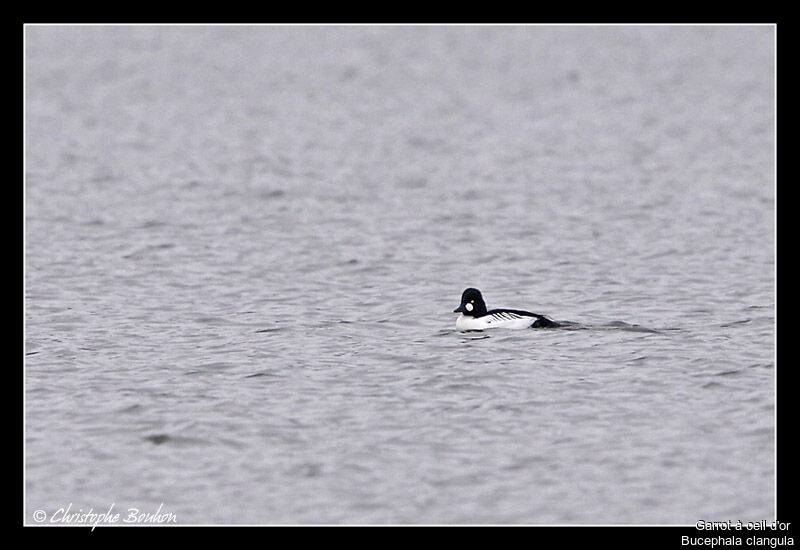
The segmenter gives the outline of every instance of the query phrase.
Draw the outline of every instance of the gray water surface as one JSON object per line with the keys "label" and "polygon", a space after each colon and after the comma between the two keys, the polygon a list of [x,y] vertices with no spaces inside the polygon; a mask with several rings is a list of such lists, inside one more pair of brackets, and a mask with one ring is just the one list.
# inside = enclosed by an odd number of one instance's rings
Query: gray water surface
{"label": "gray water surface", "polygon": [[[775,335],[774,28],[764,27],[66,27],[26,27],[25,348],[26,524],[36,510],[134,508],[174,513],[179,523],[528,523],[693,523],[699,520],[774,520]],[[523,308],[576,324],[566,329],[458,333],[453,312],[467,286],[480,287],[490,307]]]}

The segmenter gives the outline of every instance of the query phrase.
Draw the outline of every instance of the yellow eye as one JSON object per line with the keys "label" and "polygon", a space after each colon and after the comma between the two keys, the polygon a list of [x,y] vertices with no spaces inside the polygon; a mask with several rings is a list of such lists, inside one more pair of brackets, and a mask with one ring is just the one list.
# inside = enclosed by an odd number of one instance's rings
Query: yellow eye
{"label": "yellow eye", "polygon": [[471,300],[470,303],[474,303],[474,300]]}

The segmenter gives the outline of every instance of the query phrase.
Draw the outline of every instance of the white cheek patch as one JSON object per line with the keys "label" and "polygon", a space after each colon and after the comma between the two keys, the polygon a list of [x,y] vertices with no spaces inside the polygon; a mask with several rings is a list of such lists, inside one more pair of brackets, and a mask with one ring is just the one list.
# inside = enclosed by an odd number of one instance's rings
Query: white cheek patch
{"label": "white cheek patch", "polygon": [[466,305],[465,303],[465,309],[469,312],[471,312],[473,310],[473,306],[471,303],[467,303]]}

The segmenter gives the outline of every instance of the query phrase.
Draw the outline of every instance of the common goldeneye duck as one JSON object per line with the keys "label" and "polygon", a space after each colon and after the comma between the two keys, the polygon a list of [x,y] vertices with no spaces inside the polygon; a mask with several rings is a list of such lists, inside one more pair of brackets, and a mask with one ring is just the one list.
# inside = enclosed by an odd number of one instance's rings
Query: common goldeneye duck
{"label": "common goldeneye duck", "polygon": [[536,328],[553,328],[561,325],[541,315],[522,310],[502,309],[495,309],[488,312],[480,290],[473,288],[467,288],[462,294],[460,306],[453,311],[461,314],[456,321],[456,328],[461,331],[474,330],[481,330],[491,328],[506,328],[513,329]]}

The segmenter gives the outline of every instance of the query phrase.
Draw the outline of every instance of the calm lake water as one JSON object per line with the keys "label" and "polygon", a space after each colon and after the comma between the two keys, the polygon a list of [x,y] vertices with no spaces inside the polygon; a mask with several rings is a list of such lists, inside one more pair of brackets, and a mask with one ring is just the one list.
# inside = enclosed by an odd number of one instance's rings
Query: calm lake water
{"label": "calm lake water", "polygon": [[[60,509],[169,512],[182,524],[388,523],[691,524],[698,521],[775,519],[775,314],[774,31],[773,27],[58,27],[26,28],[25,345],[25,523],[50,522]],[[576,324],[566,329],[458,333],[453,312],[467,286],[480,287],[490,307],[523,308]]]}

